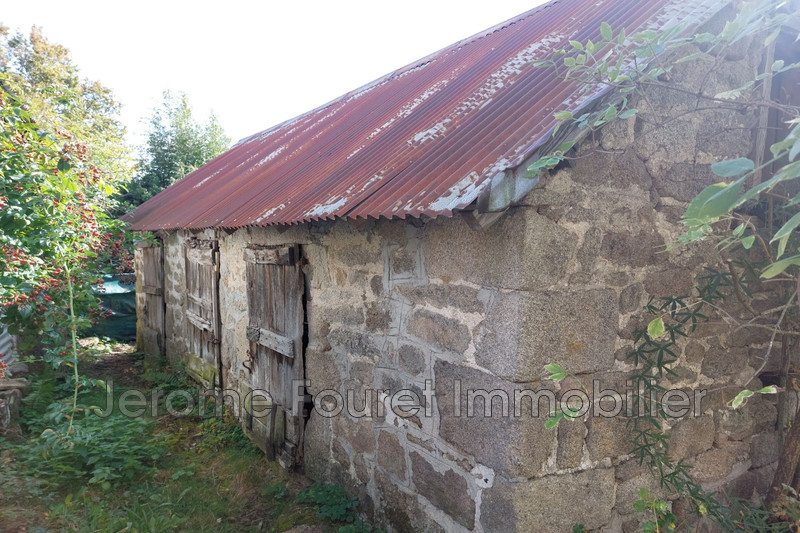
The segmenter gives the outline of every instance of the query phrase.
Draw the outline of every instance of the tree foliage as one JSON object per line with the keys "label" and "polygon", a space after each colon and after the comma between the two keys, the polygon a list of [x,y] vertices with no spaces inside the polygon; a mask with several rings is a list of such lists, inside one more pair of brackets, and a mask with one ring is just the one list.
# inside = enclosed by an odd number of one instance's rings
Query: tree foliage
{"label": "tree foliage", "polygon": [[34,26],[28,35],[13,33],[6,27],[0,26],[0,70],[24,92],[27,107],[39,124],[47,126],[51,132],[65,132],[77,139],[86,147],[88,156],[103,173],[103,180],[123,182],[131,178],[133,167],[129,148],[125,141],[125,130],[119,118],[120,105],[109,88],[97,81],[81,78],[78,67],[74,64],[67,48],[47,40],[40,28]]}
{"label": "tree foliage", "polygon": [[120,214],[131,210],[223,152],[229,147],[230,139],[226,136],[213,113],[205,124],[198,123],[193,116],[187,95],[182,93],[176,96],[165,91],[161,106],[154,111],[149,122],[149,131],[146,144],[138,161],[135,179],[129,185],[126,192],[120,196]]}

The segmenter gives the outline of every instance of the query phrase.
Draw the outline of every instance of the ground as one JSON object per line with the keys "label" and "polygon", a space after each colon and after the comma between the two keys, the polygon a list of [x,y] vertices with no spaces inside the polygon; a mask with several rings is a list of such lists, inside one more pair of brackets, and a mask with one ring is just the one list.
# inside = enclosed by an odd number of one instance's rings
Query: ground
{"label": "ground", "polygon": [[[45,397],[58,396],[60,375],[46,372],[46,377],[34,377],[34,389],[27,398],[20,425],[0,433],[0,533],[75,531],[122,531],[137,532],[186,531],[197,532],[290,531],[294,533],[369,532],[365,524],[330,519],[358,520],[355,505],[338,487],[315,486],[301,474],[286,472],[254,448],[229,416],[223,418],[177,417],[164,413],[148,421],[140,432],[112,414],[101,431],[109,431],[110,440],[98,445],[89,439],[89,470],[107,461],[113,466],[103,475],[115,476],[126,471],[126,457],[137,457],[136,475],[102,482],[73,472],[74,457],[49,453],[43,443],[41,417],[53,424],[44,411]],[[83,339],[82,344],[89,354],[80,369],[87,376],[115,383],[115,396],[125,389],[175,388],[188,385],[169,370],[145,371],[142,354],[135,353],[131,346]],[[103,392],[82,395],[85,401],[105,405]],[[151,469],[146,465],[153,441],[160,447]],[[111,431],[120,423],[119,435]]]}

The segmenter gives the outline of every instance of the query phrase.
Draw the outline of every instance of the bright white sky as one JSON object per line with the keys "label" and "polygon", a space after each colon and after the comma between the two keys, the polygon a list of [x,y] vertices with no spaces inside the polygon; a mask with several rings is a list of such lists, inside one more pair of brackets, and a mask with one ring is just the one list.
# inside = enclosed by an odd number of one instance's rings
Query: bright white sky
{"label": "bright white sky", "polygon": [[112,88],[123,107],[122,118],[128,129],[130,142],[140,143],[146,127],[143,121],[160,102],[163,90],[187,92],[196,117],[204,121],[211,109],[233,142],[318,106],[435,51],[541,4],[544,0],[394,0],[317,0],[207,1],[139,0],[135,2],[117,2],[105,0],[39,0],[5,2],[0,13],[0,23],[27,32],[34,24],[42,27],[45,37],[68,48],[82,75]]}

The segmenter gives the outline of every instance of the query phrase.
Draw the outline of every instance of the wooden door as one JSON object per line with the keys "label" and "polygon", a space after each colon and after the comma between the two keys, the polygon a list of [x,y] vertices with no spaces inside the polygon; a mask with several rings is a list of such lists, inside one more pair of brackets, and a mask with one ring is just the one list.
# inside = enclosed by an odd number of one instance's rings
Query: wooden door
{"label": "wooden door", "polygon": [[299,246],[249,247],[244,252],[246,267],[249,322],[247,332],[252,359],[252,383],[254,390],[266,390],[274,403],[267,417],[251,419],[251,429],[262,442],[269,458],[276,459],[286,468],[290,469],[302,464],[303,404],[295,401],[296,392],[293,388],[298,380],[304,380],[303,353],[303,298],[304,286],[300,264]]}
{"label": "wooden door", "polygon": [[220,345],[219,294],[218,290],[219,274],[219,253],[216,241],[191,239],[186,242],[185,258],[186,262],[186,291],[185,310],[188,324],[187,338],[190,357],[195,357],[198,361],[187,361],[187,368],[193,376],[207,386],[222,388],[222,378],[220,358]]}
{"label": "wooden door", "polygon": [[164,292],[163,259],[163,247],[148,243],[139,249],[140,258],[139,269],[137,276],[137,294],[139,315],[137,319],[137,342],[138,348],[150,357],[160,358],[166,355],[165,336],[165,315]]}

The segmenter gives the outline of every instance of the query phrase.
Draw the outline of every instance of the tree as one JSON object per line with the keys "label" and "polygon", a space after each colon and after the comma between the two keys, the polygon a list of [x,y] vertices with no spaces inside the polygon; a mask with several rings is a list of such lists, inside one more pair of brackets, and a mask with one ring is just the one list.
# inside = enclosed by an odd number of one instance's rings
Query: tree
{"label": "tree", "polygon": [[150,118],[147,142],[139,159],[135,178],[120,197],[120,214],[134,208],[228,149],[230,142],[213,113],[205,124],[200,124],[194,119],[187,95],[182,93],[176,97],[165,91],[161,107],[155,110]]}
{"label": "tree", "polygon": [[21,95],[22,91],[5,74],[0,74],[0,308],[11,333],[26,333],[37,339],[45,348],[43,359],[57,367],[64,365],[73,369],[74,396],[71,408],[74,416],[79,388],[83,385],[78,373],[79,350],[77,336],[79,329],[90,324],[97,307],[91,285],[99,283],[97,257],[111,237],[116,224],[104,216],[103,203],[114,191],[102,178],[100,170],[88,160],[88,149],[66,133],[54,133],[35,120]]}
{"label": "tree", "polygon": [[12,34],[8,28],[0,25],[0,70],[25,93],[27,108],[41,125],[45,125],[53,132],[64,132],[80,141],[87,150],[87,155],[103,173],[103,179],[124,182],[132,177],[132,160],[129,147],[125,142],[125,129],[119,119],[120,104],[115,100],[112,91],[97,81],[81,78],[78,67],[73,63],[67,48],[48,41],[39,28],[34,26],[27,37],[19,32]]}

